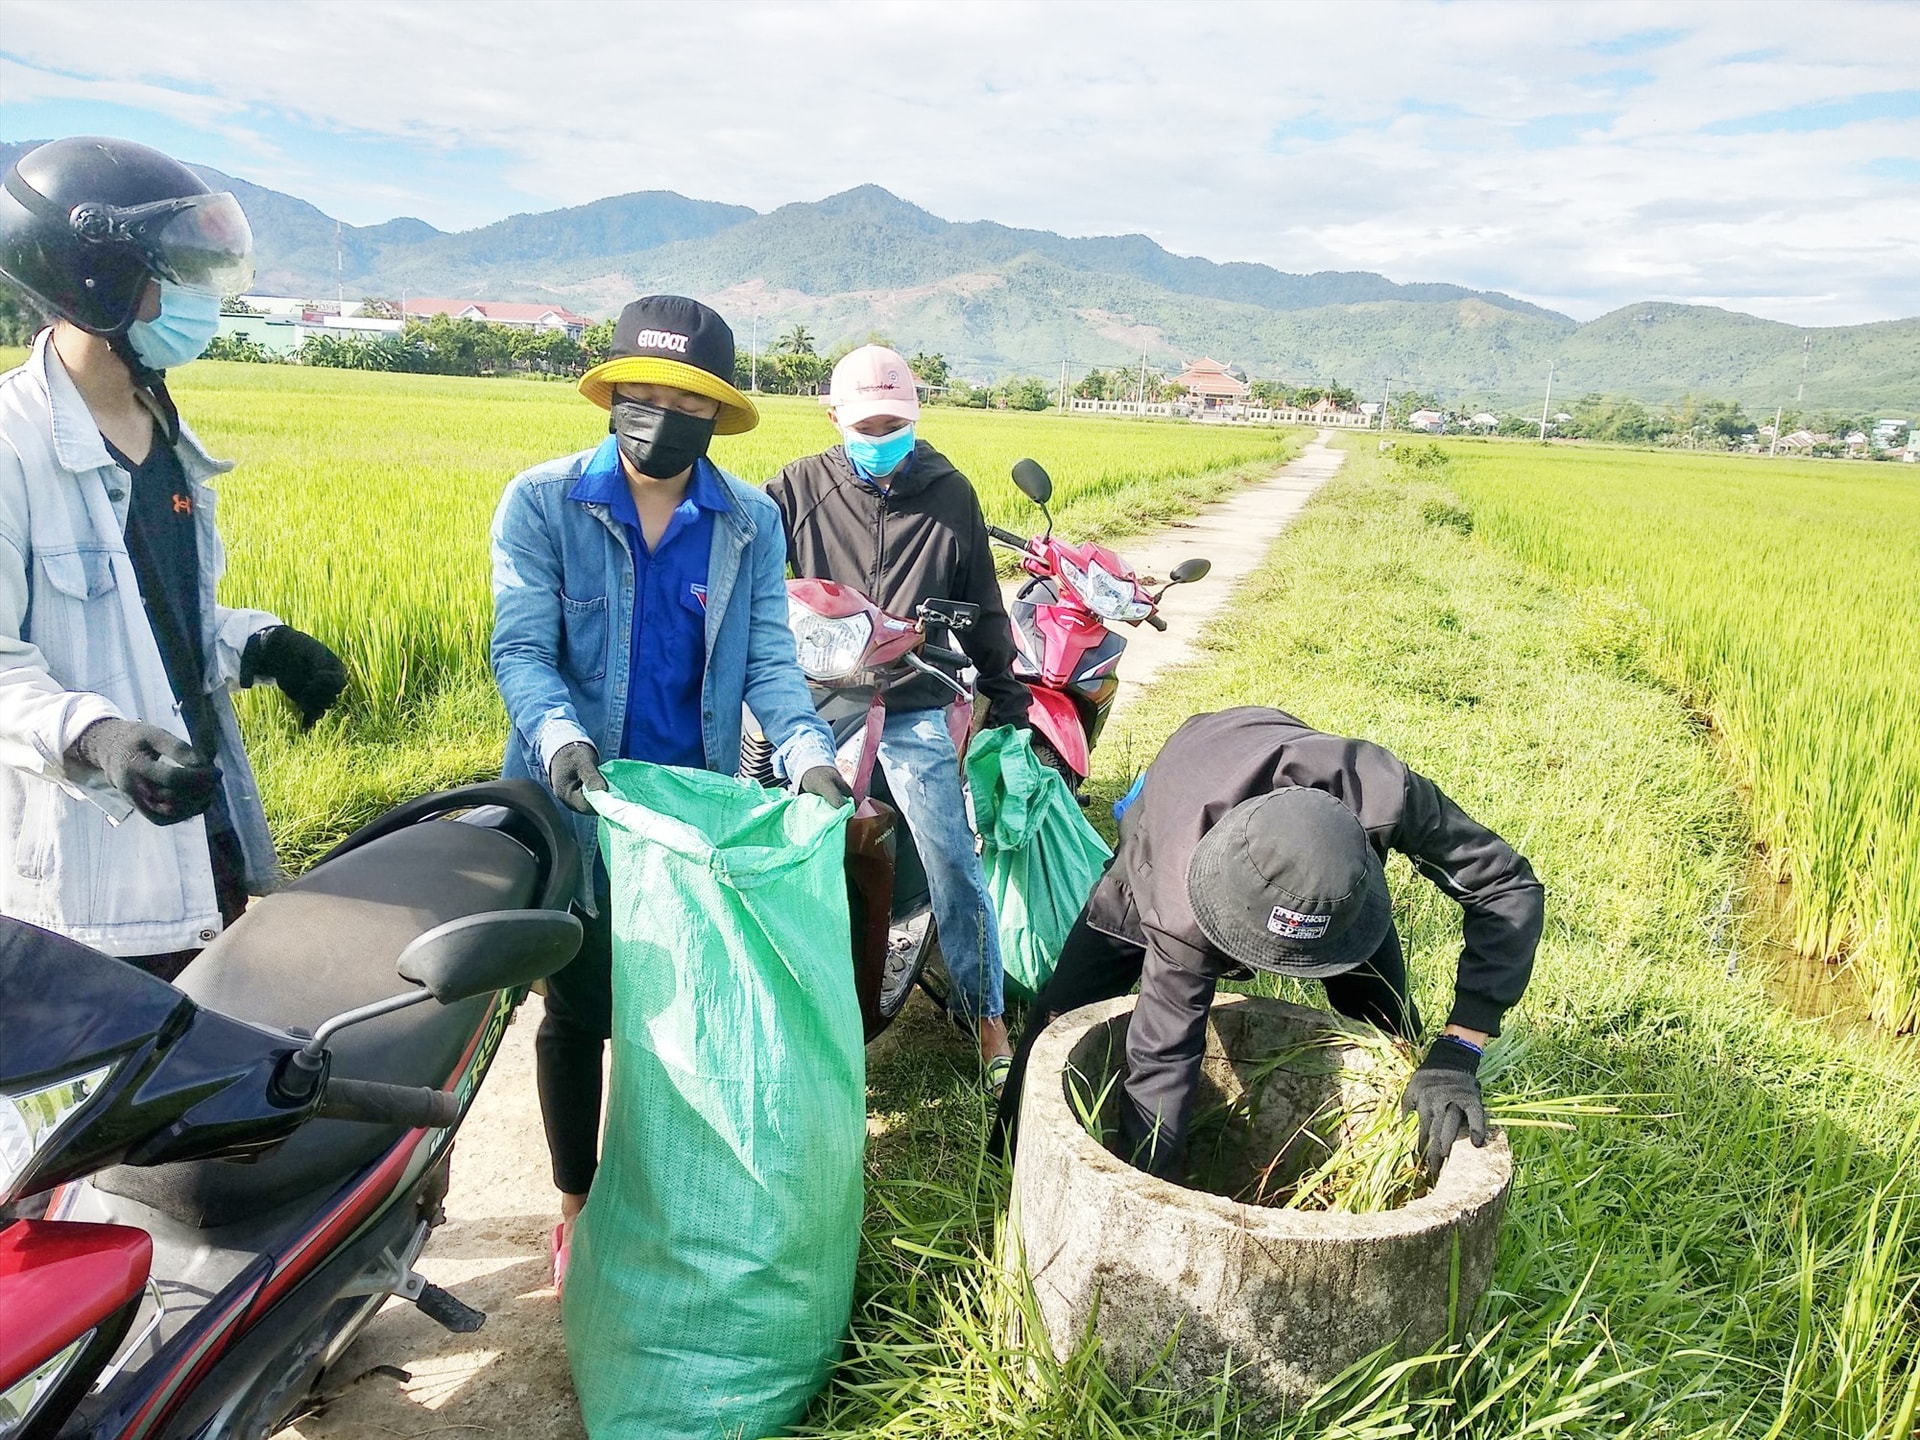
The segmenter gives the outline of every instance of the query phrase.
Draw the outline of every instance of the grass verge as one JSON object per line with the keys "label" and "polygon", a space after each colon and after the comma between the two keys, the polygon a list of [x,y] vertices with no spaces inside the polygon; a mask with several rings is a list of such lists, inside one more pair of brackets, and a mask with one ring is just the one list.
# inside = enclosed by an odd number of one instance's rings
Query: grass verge
{"label": "grass verge", "polygon": [[[1362,1366],[1287,1425],[1263,1429],[1238,1412],[1229,1385],[1198,1396],[1110,1377],[1087,1345],[1060,1362],[1015,1343],[1035,1322],[1019,1279],[992,1266],[1007,1177],[981,1157],[985,1112],[971,1062],[929,1023],[873,1066],[869,1212],[852,1349],[804,1433],[818,1437],[1484,1437],[1908,1440],[1920,1395],[1920,1081],[1910,1053],[1793,1021],[1716,944],[1715,912],[1747,853],[1742,813],[1704,734],[1678,695],[1649,682],[1633,656],[1592,644],[1590,599],[1554,588],[1455,522],[1462,509],[1443,479],[1394,474],[1360,447],[1204,636],[1202,659],[1160,681],[1099,751],[1101,800],[1110,800],[1187,714],[1234,703],[1278,704],[1317,724],[1385,742],[1530,855],[1549,889],[1549,923],[1533,988],[1509,1021],[1506,1094],[1606,1096],[1620,1112],[1512,1134],[1517,1176],[1492,1289],[1467,1341],[1435,1356]],[[1428,1015],[1443,1013],[1458,943],[1458,909],[1395,862],[1396,911]]]}

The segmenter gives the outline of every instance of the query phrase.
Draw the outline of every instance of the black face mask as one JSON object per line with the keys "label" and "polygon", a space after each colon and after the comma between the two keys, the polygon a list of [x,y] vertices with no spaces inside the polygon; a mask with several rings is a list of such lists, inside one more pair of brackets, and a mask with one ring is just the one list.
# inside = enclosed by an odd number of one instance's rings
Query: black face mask
{"label": "black face mask", "polygon": [[702,418],[633,400],[616,398],[611,406],[610,431],[616,436],[621,455],[641,474],[658,479],[668,479],[683,473],[707,453],[718,418]]}

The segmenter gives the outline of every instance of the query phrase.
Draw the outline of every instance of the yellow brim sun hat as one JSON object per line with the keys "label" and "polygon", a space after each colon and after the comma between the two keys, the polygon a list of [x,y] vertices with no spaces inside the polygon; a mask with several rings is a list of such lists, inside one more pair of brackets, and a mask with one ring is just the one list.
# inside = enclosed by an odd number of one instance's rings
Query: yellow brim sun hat
{"label": "yellow brim sun hat", "polygon": [[625,382],[668,385],[716,400],[721,405],[715,424],[716,435],[737,435],[755,429],[760,417],[752,401],[731,383],[736,356],[732,331],[714,310],[686,296],[647,296],[628,305],[618,318],[608,359],[587,371],[578,382],[579,393],[603,409],[611,409],[614,387]]}

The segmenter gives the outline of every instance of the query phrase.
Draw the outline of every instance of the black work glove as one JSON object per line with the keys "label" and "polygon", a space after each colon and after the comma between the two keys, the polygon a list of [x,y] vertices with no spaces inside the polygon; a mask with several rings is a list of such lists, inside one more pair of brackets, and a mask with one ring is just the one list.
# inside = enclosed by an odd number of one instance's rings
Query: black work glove
{"label": "black work glove", "polygon": [[67,757],[97,770],[117,789],[124,793],[139,812],[158,825],[174,825],[203,813],[213,801],[218,785],[218,771],[186,742],[159,726],[109,717],[88,725],[68,748]]}
{"label": "black work glove", "polygon": [[851,804],[854,797],[850,786],[837,767],[833,765],[817,765],[806,771],[801,777],[800,790],[826,800],[838,807]]}
{"label": "black work glove", "polygon": [[1437,1174],[1464,1129],[1478,1148],[1487,1144],[1489,1130],[1477,1071],[1481,1056],[1468,1047],[1442,1035],[1430,1048],[1427,1057],[1411,1076],[1402,1101],[1402,1111],[1419,1113],[1419,1144],[1424,1153],[1424,1164],[1430,1174]]}
{"label": "black work glove", "polygon": [[300,717],[302,729],[310,729],[335,702],[348,684],[348,672],[339,657],[320,641],[292,627],[280,625],[260,631],[250,638],[242,651],[241,684],[248,687],[261,679],[272,680],[293,704]]}
{"label": "black work glove", "polygon": [[551,787],[562,804],[579,813],[592,815],[596,813],[584,796],[588,790],[603,791],[610,788],[598,766],[598,752],[591,743],[580,741],[564,745],[556,752],[550,765],[549,776]]}

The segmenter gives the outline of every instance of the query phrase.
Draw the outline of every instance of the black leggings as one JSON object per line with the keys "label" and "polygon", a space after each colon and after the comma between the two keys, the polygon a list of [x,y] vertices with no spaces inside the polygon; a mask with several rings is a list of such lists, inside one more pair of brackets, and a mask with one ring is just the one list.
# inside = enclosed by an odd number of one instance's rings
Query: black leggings
{"label": "black leggings", "polygon": [[[1206,1014],[1226,964],[1202,972],[1173,964],[1156,952],[1095,930],[1083,914],[1068,935],[1053,974],[1030,1007],[996,1117],[992,1142],[996,1153],[1010,1153],[1016,1137],[1020,1094],[1031,1047],[1053,1018],[1077,1008],[1124,995],[1139,983],[1141,992],[1129,1024],[1127,1046],[1128,1073],[1120,1114],[1137,1165],[1165,1178],[1178,1170],[1204,1051]],[[1402,1036],[1417,1035],[1420,1021],[1410,995],[1404,956],[1396,931],[1390,928],[1380,947],[1359,968],[1324,980],[1329,1003],[1338,1012]]]}
{"label": "black leggings", "polygon": [[576,912],[583,925],[583,944],[571,962],[546,980],[545,1013],[536,1035],[537,1085],[555,1185],[565,1195],[586,1195],[596,1172],[603,1096],[603,1053],[611,1032],[611,922],[604,867],[596,866],[597,916]]}

